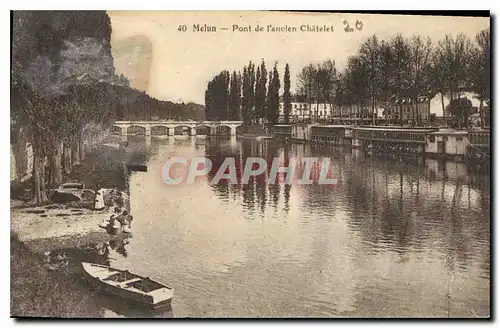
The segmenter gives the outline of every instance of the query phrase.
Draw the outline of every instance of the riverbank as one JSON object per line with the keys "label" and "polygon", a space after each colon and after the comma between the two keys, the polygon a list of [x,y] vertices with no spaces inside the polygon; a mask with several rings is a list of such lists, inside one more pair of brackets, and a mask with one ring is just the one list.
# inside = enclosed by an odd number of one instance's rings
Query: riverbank
{"label": "riverbank", "polygon": [[[56,203],[54,198],[49,204],[34,206],[30,204],[30,197],[23,194],[24,190],[11,196],[11,231],[17,235],[20,241],[35,245],[37,240],[60,239],[60,240],[71,239],[75,242],[83,243],[88,239],[85,235],[91,235],[90,240],[95,241],[97,235],[103,240],[109,240],[110,236],[105,230],[99,227],[99,223],[108,219],[118,206],[120,212],[124,210],[130,211],[130,205],[128,192],[127,173],[124,168],[125,154],[124,150],[103,146],[109,139],[103,138],[100,143],[95,145],[86,153],[85,158],[73,167],[71,172],[65,175],[63,182],[76,180],[84,184],[89,194],[93,195],[95,187],[99,184],[104,190],[104,201],[107,208],[101,212],[92,210],[92,203],[93,197],[79,201]],[[47,251],[39,247],[34,247],[40,251]]]}
{"label": "riverbank", "polygon": [[100,223],[109,219],[117,203],[122,203],[124,208],[129,208],[129,203],[128,196],[124,191],[117,196],[112,195],[118,191],[114,190],[106,189],[105,192],[105,205],[108,207],[102,212],[94,211],[90,209],[77,207],[73,204],[52,204],[43,206],[31,207],[25,207],[17,202],[13,203],[15,207],[11,207],[11,233],[16,234],[19,241],[25,243],[28,248],[37,253],[42,253],[56,249],[68,247],[77,247],[91,243],[108,241],[114,237],[106,232],[103,228],[99,227]]}
{"label": "riverbank", "polygon": [[[19,185],[17,193],[11,193],[11,316],[62,317],[101,317],[100,308],[94,301],[95,295],[81,284],[74,281],[75,277],[70,276],[66,272],[52,271],[45,261],[45,254],[56,253],[60,250],[83,247],[89,245],[109,242],[125,237],[112,235],[98,225],[108,219],[115,210],[130,210],[128,186],[128,174],[124,168],[125,150],[105,146],[107,139],[102,139],[99,143],[92,146],[79,163],[73,166],[70,173],[65,174],[63,182],[79,180],[91,194],[98,183],[104,190],[104,202],[106,207],[104,211],[94,211],[90,199],[60,203],[56,203],[53,198],[49,204],[32,206],[30,194],[25,191],[30,186],[29,180]],[[52,191],[48,191],[49,197]]]}
{"label": "riverbank", "polygon": [[11,300],[10,304],[12,317],[69,317],[73,318],[96,317],[101,317],[100,309],[95,300],[95,296],[94,292],[90,292],[74,282],[70,277],[58,272],[48,272],[44,265],[42,257],[32,252],[25,244],[20,241],[16,235],[11,235]]}

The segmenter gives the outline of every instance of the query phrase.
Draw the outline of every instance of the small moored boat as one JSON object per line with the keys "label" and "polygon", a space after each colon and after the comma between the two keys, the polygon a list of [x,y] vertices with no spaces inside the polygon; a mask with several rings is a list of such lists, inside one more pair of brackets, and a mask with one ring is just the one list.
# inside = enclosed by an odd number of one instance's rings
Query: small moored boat
{"label": "small moored boat", "polygon": [[130,301],[138,302],[150,308],[156,309],[170,305],[173,296],[174,290],[170,287],[155,281],[147,277],[142,277],[132,273],[127,270],[121,270],[102,265],[92,263],[82,262],[83,271],[86,278],[97,287],[109,293]]}

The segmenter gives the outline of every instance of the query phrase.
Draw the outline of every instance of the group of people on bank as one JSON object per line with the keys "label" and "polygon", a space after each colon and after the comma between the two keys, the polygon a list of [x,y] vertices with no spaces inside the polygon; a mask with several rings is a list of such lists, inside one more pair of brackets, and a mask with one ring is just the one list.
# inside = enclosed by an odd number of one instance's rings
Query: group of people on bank
{"label": "group of people on bank", "polygon": [[[108,220],[103,221],[100,225],[102,228],[106,228],[107,231],[113,234],[117,234],[119,232],[128,232],[131,228],[131,223],[133,219],[132,215],[129,214],[127,210],[122,210],[125,205],[123,199],[121,199],[121,192],[118,190],[114,190],[110,192],[113,193],[114,191],[118,195],[115,197],[111,197],[112,207],[114,207],[113,213]],[[94,211],[103,211],[106,207],[104,200],[104,193],[105,189],[102,188],[97,184],[95,192]]]}

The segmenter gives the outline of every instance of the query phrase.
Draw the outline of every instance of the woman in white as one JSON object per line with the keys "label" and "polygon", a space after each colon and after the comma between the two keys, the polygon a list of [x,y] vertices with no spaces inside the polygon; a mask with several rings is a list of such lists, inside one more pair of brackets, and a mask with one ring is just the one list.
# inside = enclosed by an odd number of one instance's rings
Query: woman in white
{"label": "woman in white", "polygon": [[103,198],[104,193],[104,189],[100,187],[99,183],[96,187],[95,198],[94,206],[94,210],[102,210],[105,208],[104,201],[104,196]]}

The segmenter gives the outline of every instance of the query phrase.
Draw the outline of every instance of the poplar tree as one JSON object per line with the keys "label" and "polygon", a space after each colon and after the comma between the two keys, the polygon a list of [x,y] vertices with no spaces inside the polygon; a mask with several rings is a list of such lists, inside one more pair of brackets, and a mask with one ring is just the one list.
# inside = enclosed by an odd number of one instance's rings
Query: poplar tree
{"label": "poplar tree", "polygon": [[260,67],[257,67],[255,82],[254,95],[254,103],[252,115],[252,123],[258,123],[260,118],[259,113],[259,107],[260,101],[258,98],[260,94],[261,94],[260,89],[261,74]]}
{"label": "poplar tree", "polygon": [[289,120],[291,107],[290,85],[290,68],[288,62],[285,67],[284,82],[284,91],[283,95],[284,109],[284,120],[285,124],[289,124],[290,122],[290,118]]}
{"label": "poplar tree", "polygon": [[279,94],[280,86],[279,73],[277,67],[277,63],[275,63],[273,71],[269,73],[269,82],[267,98],[266,111],[266,117],[268,122],[275,125],[278,121],[279,115]]}
{"label": "poplar tree", "polygon": [[238,97],[237,92],[238,85],[237,84],[237,78],[236,71],[233,71],[230,78],[229,97],[229,113],[228,118],[233,119],[234,119],[235,115],[235,113],[237,114],[239,110],[237,107],[238,106],[238,102],[236,98]]}
{"label": "poplar tree", "polygon": [[242,100],[241,115],[244,122],[244,124],[248,124],[250,121],[250,104],[249,100],[250,94],[250,89],[249,91],[250,86],[249,71],[250,71],[249,67],[245,66],[243,71],[242,92],[243,93]]}
{"label": "poplar tree", "polygon": [[263,58],[260,66],[260,70],[258,67],[256,82],[255,101],[255,113],[256,121],[262,123],[262,121],[265,116],[266,91],[267,79],[267,72]]}
{"label": "poplar tree", "polygon": [[248,69],[249,87],[248,106],[250,122],[254,117],[255,107],[255,85],[256,81],[255,64],[250,61]]}

